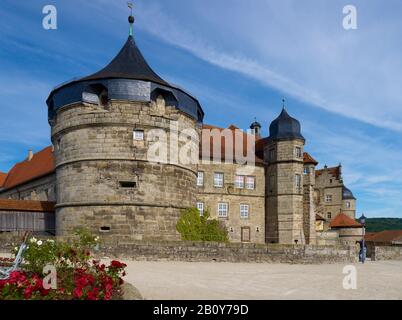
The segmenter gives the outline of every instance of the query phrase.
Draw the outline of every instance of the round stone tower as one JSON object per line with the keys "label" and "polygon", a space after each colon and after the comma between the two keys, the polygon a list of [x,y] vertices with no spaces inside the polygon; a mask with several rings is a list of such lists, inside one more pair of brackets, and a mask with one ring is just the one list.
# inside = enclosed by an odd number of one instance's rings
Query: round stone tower
{"label": "round stone tower", "polygon": [[[194,206],[196,189],[196,163],[182,160],[178,155],[181,147],[194,152],[198,161],[198,140],[197,131],[204,115],[202,108],[196,99],[181,89],[165,81],[150,68],[138,48],[130,30],[130,36],[117,56],[104,68],[93,75],[69,82],[54,89],[47,100],[52,141],[54,146],[57,185],[56,230],[58,236],[69,236],[76,227],[87,227],[93,231],[129,239],[142,240],[175,240],[179,238],[175,227],[181,209]],[[134,19],[130,16],[131,31]]]}
{"label": "round stone tower", "polygon": [[266,217],[266,242],[271,243],[281,243],[286,244],[305,243],[303,224],[303,148],[305,143],[305,139],[301,134],[301,129],[299,121],[289,116],[284,107],[278,118],[273,121],[270,126],[270,135],[267,144],[264,149],[264,155],[265,161],[268,165],[266,172]]}

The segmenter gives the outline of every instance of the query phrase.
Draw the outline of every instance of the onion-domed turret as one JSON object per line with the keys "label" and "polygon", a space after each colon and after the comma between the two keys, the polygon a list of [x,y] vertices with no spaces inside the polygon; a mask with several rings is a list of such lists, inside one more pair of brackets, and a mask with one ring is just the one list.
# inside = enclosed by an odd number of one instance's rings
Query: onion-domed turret
{"label": "onion-domed turret", "polygon": [[351,190],[344,186],[343,185],[342,194],[342,199],[345,200],[356,200],[356,199],[353,194]]}
{"label": "onion-domed turret", "polygon": [[273,121],[270,126],[270,140],[277,140],[298,139],[305,140],[301,133],[301,129],[300,122],[290,116],[284,107],[281,113],[278,118]]}
{"label": "onion-domed turret", "polygon": [[262,127],[260,123],[255,119],[255,121],[250,125],[250,129],[251,129],[254,135],[259,136],[261,133],[261,129]]}

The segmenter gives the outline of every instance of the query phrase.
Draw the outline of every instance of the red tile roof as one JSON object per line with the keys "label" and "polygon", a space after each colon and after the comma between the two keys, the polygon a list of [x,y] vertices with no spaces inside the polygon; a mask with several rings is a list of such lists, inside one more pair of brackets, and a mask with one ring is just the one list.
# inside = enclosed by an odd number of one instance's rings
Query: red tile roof
{"label": "red tile roof", "polygon": [[336,166],[338,167],[325,168],[320,170],[316,170],[316,177],[320,176],[326,169],[330,175],[331,174],[334,178],[335,178],[339,180],[341,176],[341,166]]}
{"label": "red tile roof", "polygon": [[384,231],[375,233],[370,233],[366,234],[365,239],[366,241],[371,242],[391,243],[394,241],[398,241],[398,242],[402,240],[402,230],[388,230]]}
{"label": "red tile roof", "polygon": [[[232,159],[235,160],[235,153],[239,151],[236,150],[236,140],[239,134],[235,134],[236,130],[240,130],[236,126],[232,125],[225,129],[220,127],[204,124],[202,129],[214,130],[218,130],[221,132],[224,130],[230,130],[230,134],[232,135],[233,139],[233,149],[231,153]],[[211,136],[209,146],[210,150],[211,160],[217,158],[225,162],[226,156],[226,140],[223,134],[221,138],[221,148],[220,153],[215,158],[213,152],[214,150],[213,146],[214,144],[214,140]],[[255,159],[256,163],[263,163],[263,152],[261,158],[261,152],[258,152],[257,147],[263,150],[263,144],[257,142],[264,140],[257,136],[256,141],[255,151],[256,157]],[[248,141],[248,137],[255,137],[241,131],[243,147],[242,153],[239,153],[239,157],[248,155],[247,154]],[[201,145],[200,150],[200,156],[202,157],[203,149]]]}
{"label": "red tile roof", "polygon": [[0,188],[2,187],[7,177],[7,174],[2,172],[0,172]]}
{"label": "red tile roof", "polygon": [[330,226],[332,228],[358,228],[362,227],[362,225],[353,219],[344,214],[339,214],[331,221]]}
{"label": "red tile roof", "polygon": [[30,160],[27,159],[15,165],[10,171],[7,176],[3,185],[3,188],[8,189],[25,183],[40,177],[53,173],[55,170],[54,157],[51,145],[48,147],[33,155],[32,159]]}
{"label": "red tile roof", "polygon": [[304,151],[303,158],[303,162],[306,164],[314,164],[315,166],[319,164],[318,163],[309,153],[305,152]]}
{"label": "red tile roof", "polygon": [[18,200],[0,199],[0,210],[13,211],[39,212],[54,212],[55,210],[55,202],[34,201]]}
{"label": "red tile roof", "polygon": [[[8,174],[0,173],[0,187],[7,189],[23,184],[35,179],[55,172],[54,156],[51,145],[41,151],[33,155],[33,158],[29,161],[28,159],[15,165]],[[256,164],[262,164],[264,156],[264,147],[268,141],[268,138],[262,138],[257,135],[255,146]],[[226,142],[224,137],[221,138],[221,160],[225,161],[225,152]],[[318,162],[306,152],[303,159],[305,163],[309,163],[318,164]],[[243,156],[246,156],[247,152],[247,133],[243,132]],[[233,133],[234,146],[236,141],[235,130],[238,130],[237,126],[231,125],[227,128]],[[215,129],[222,131],[226,129],[215,126],[204,124],[202,129]],[[210,153],[213,154],[213,140],[211,137],[210,142]],[[200,148],[200,157],[202,154],[202,148]],[[237,150],[233,150],[233,159],[235,152]]]}

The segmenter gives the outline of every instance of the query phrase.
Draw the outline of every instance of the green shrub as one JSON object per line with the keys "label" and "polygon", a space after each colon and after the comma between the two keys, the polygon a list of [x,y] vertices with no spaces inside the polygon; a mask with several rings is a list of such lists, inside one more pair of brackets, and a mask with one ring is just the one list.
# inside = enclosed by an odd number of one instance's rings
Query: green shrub
{"label": "green shrub", "polygon": [[228,233],[224,225],[219,221],[215,219],[210,219],[210,214],[208,210],[205,211],[203,216],[201,216],[199,210],[196,208],[190,208],[183,211],[180,218],[177,223],[176,228],[181,235],[182,241],[202,241],[225,242],[229,241]]}

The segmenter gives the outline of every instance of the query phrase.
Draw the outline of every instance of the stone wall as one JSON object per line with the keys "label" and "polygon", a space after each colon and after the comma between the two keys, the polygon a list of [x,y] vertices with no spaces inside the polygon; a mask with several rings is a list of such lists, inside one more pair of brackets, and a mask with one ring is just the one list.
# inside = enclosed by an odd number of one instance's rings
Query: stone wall
{"label": "stone wall", "polygon": [[[131,259],[139,261],[164,261],[215,262],[272,263],[309,264],[340,263],[352,263],[357,262],[357,252],[355,246],[314,246],[267,244],[258,244],[232,243],[228,244],[220,243],[180,242],[137,242],[127,239],[127,242],[122,242],[120,238],[107,237],[102,239],[103,243],[100,247],[100,251],[95,252],[96,256],[124,259]],[[9,252],[16,246],[21,245],[22,233],[0,233],[0,252],[5,253]]]}
{"label": "stone wall", "polygon": [[[302,158],[297,156],[295,152],[296,147],[303,149],[304,141],[296,139],[287,141],[271,141],[264,149],[264,160],[269,163],[266,172],[266,208],[267,222],[266,243],[277,243],[292,244],[297,241],[300,244],[305,243],[303,214],[303,184],[302,180],[304,167]],[[301,178],[299,187],[296,186],[296,173]]]}
{"label": "stone wall", "polygon": [[371,248],[368,244],[368,255],[371,257],[372,261],[391,260],[402,260],[402,246],[371,246]]}
{"label": "stone wall", "polygon": [[[243,166],[235,164],[223,163],[221,164],[200,164],[198,170],[204,173],[204,186],[198,186],[197,201],[203,203],[205,209],[209,209],[212,218],[218,219],[224,223],[228,230],[231,242],[242,242],[242,237],[241,233],[246,227],[250,232],[250,242],[257,243],[265,243],[265,179],[263,166],[256,166],[252,172],[242,172]],[[236,188],[234,184],[236,174],[247,176],[251,176],[255,178],[255,189],[249,190],[245,187],[241,189]],[[218,218],[218,203],[228,203],[229,207],[228,218]],[[220,188],[214,186],[214,172],[224,173],[224,186]],[[240,204],[244,204],[249,206],[249,218],[243,218],[240,215]]]}
{"label": "stone wall", "polygon": [[[188,134],[184,137],[178,135],[191,128],[196,133],[196,121],[172,106],[167,106],[163,98],[159,97],[150,103],[119,101],[109,101],[108,106],[103,106],[79,103],[58,109],[56,119],[52,127],[52,141],[55,146],[56,169],[58,194],[56,210],[56,229],[59,236],[68,235],[76,227],[85,225],[94,232],[106,232],[116,236],[134,235],[139,240],[176,240],[181,238],[175,228],[181,209],[195,206],[196,167],[193,163],[185,164],[170,157],[178,155],[178,149],[188,144]],[[194,148],[193,153],[198,160],[198,138],[193,135]],[[133,131],[143,131],[143,139],[135,140]],[[156,146],[161,146],[152,152],[148,151]],[[176,151],[170,152],[171,143]],[[162,143],[169,142],[169,147]]]}
{"label": "stone wall", "polygon": [[56,201],[56,177],[54,173],[37,179],[33,180],[29,182],[15,187],[8,190],[0,191],[0,198],[3,199],[26,200],[43,201],[49,201],[53,202]]}

